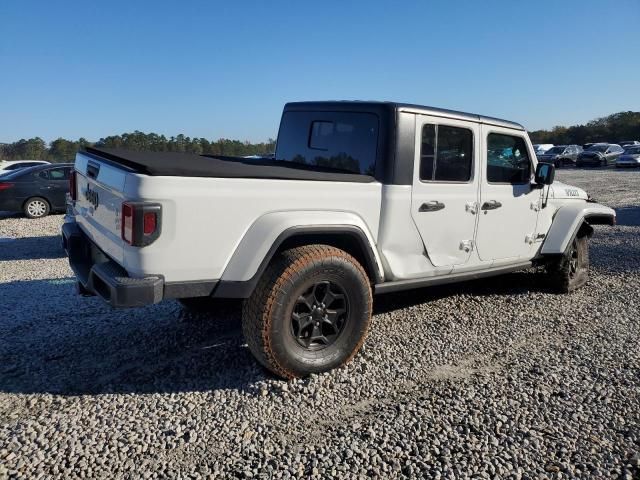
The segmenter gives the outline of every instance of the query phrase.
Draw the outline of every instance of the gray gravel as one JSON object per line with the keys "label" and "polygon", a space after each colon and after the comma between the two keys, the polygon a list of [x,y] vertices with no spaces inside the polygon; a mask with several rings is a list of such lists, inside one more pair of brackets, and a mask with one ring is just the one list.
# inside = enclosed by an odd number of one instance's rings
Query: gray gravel
{"label": "gray gravel", "polygon": [[0,215],[0,478],[168,478],[360,478],[640,478],[640,171],[558,171],[558,178],[583,188],[619,211],[621,226],[598,228],[591,243],[592,275],[587,287],[571,295],[550,294],[540,276],[531,270],[492,280],[377,297],[372,331],[362,353],[348,367],[291,384],[272,378],[256,365],[242,341],[237,304],[228,304],[213,316],[186,314],[175,301],[137,310],[112,311],[96,299],[73,295],[71,273],[57,241],[61,215],[35,221]]}

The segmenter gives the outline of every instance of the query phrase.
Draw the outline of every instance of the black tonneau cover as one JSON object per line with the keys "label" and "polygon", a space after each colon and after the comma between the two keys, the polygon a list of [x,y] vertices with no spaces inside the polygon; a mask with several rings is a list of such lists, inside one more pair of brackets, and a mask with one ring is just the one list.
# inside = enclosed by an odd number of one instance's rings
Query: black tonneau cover
{"label": "black tonneau cover", "polygon": [[374,177],[367,175],[337,172],[331,169],[270,159],[259,159],[238,157],[210,156],[187,153],[165,152],[133,151],[118,149],[87,147],[86,151],[90,156],[94,155],[113,163],[121,165],[138,173],[154,176],[211,177],[224,178],[243,178],[278,179],[355,182],[366,183],[375,181]]}

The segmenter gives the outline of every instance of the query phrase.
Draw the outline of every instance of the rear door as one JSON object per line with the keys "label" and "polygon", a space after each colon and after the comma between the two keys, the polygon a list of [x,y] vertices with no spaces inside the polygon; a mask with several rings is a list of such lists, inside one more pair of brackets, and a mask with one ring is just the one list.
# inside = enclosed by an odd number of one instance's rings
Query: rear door
{"label": "rear door", "polygon": [[60,209],[65,207],[66,195],[69,190],[69,179],[71,168],[69,167],[57,167],[46,170],[48,173],[48,177],[47,188],[49,192],[48,197],[55,209]]}
{"label": "rear door", "polygon": [[478,183],[479,125],[472,122],[416,115],[416,154],[412,194],[411,214],[422,238],[428,257],[435,266],[439,267],[461,265],[467,262],[472,251],[476,220],[475,211],[478,199]]}
{"label": "rear door", "polygon": [[482,130],[484,165],[480,190],[480,206],[478,218],[478,228],[476,240],[479,257],[484,261],[492,260],[519,259],[530,257],[536,228],[541,190],[532,187],[532,176],[534,172],[534,154],[527,140],[525,132],[505,128],[483,125]]}

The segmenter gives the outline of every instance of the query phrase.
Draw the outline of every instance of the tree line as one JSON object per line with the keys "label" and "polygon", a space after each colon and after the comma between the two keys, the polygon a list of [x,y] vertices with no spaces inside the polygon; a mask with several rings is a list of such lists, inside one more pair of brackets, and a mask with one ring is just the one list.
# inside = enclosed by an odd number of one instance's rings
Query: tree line
{"label": "tree line", "polygon": [[593,120],[584,125],[576,125],[568,127],[560,126],[554,127],[550,130],[540,130],[529,132],[532,142],[544,144],[549,143],[558,145],[569,144],[581,145],[586,143],[599,142],[614,143],[625,140],[640,140],[640,112],[626,111]]}
{"label": "tree line", "polygon": [[[70,162],[74,160],[76,152],[87,146],[92,146],[133,150],[180,152],[200,154],[238,156],[267,154],[275,151],[275,140],[271,139],[262,143],[243,142],[238,140],[222,139],[211,141],[204,138],[192,138],[182,134],[168,138],[162,134],[135,132],[101,138],[96,142],[91,142],[83,138],[77,140],[57,139],[48,144],[40,137],[19,140],[9,144],[0,144],[0,160],[40,159],[55,162]],[[529,133],[533,143],[573,144],[579,145],[590,142],[615,142],[625,140],[640,140],[640,112],[626,111],[593,120],[584,125],[576,125],[568,127],[557,126],[549,130],[538,130]]]}
{"label": "tree line", "polygon": [[139,150],[173,152],[181,152],[202,154],[236,156],[257,155],[273,153],[275,148],[275,140],[270,139],[266,142],[258,143],[243,142],[238,140],[222,139],[211,141],[204,138],[192,138],[182,134],[168,138],[163,135],[135,131],[131,133],[126,133],[102,138],[95,142],[91,142],[83,138],[76,140],[68,140],[60,137],[48,144],[40,137],[19,140],[12,143],[0,144],[0,160],[17,160],[32,159],[47,160],[53,162],[74,162],[76,152],[88,146],[111,148],[120,148],[130,150]]}

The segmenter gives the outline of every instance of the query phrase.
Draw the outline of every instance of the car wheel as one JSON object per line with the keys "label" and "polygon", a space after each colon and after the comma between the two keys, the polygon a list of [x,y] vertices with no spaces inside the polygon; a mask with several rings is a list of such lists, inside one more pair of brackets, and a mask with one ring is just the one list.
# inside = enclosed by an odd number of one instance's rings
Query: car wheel
{"label": "car wheel", "polygon": [[47,200],[43,198],[39,197],[34,197],[27,200],[24,204],[23,209],[25,216],[32,219],[39,218],[46,216],[50,211],[50,206]]}
{"label": "car wheel", "polygon": [[297,378],[330,370],[344,365],[354,357],[364,342],[371,321],[372,297],[370,282],[362,266],[349,254],[339,249],[325,245],[309,245],[284,251],[273,261],[262,276],[252,294],[243,304],[242,319],[243,332],[250,351],[262,365],[277,375],[286,378]]}
{"label": "car wheel", "polygon": [[602,159],[600,163],[601,168],[602,167],[606,167],[607,165],[607,161],[606,159]]}
{"label": "car wheel", "polygon": [[574,239],[565,253],[561,258],[552,262],[547,265],[547,273],[551,287],[556,291],[562,293],[568,293],[572,292],[586,284],[589,274],[589,261],[588,236],[584,235]]}
{"label": "car wheel", "polygon": [[559,160],[554,162],[556,169],[558,169],[562,168],[562,160]]}

